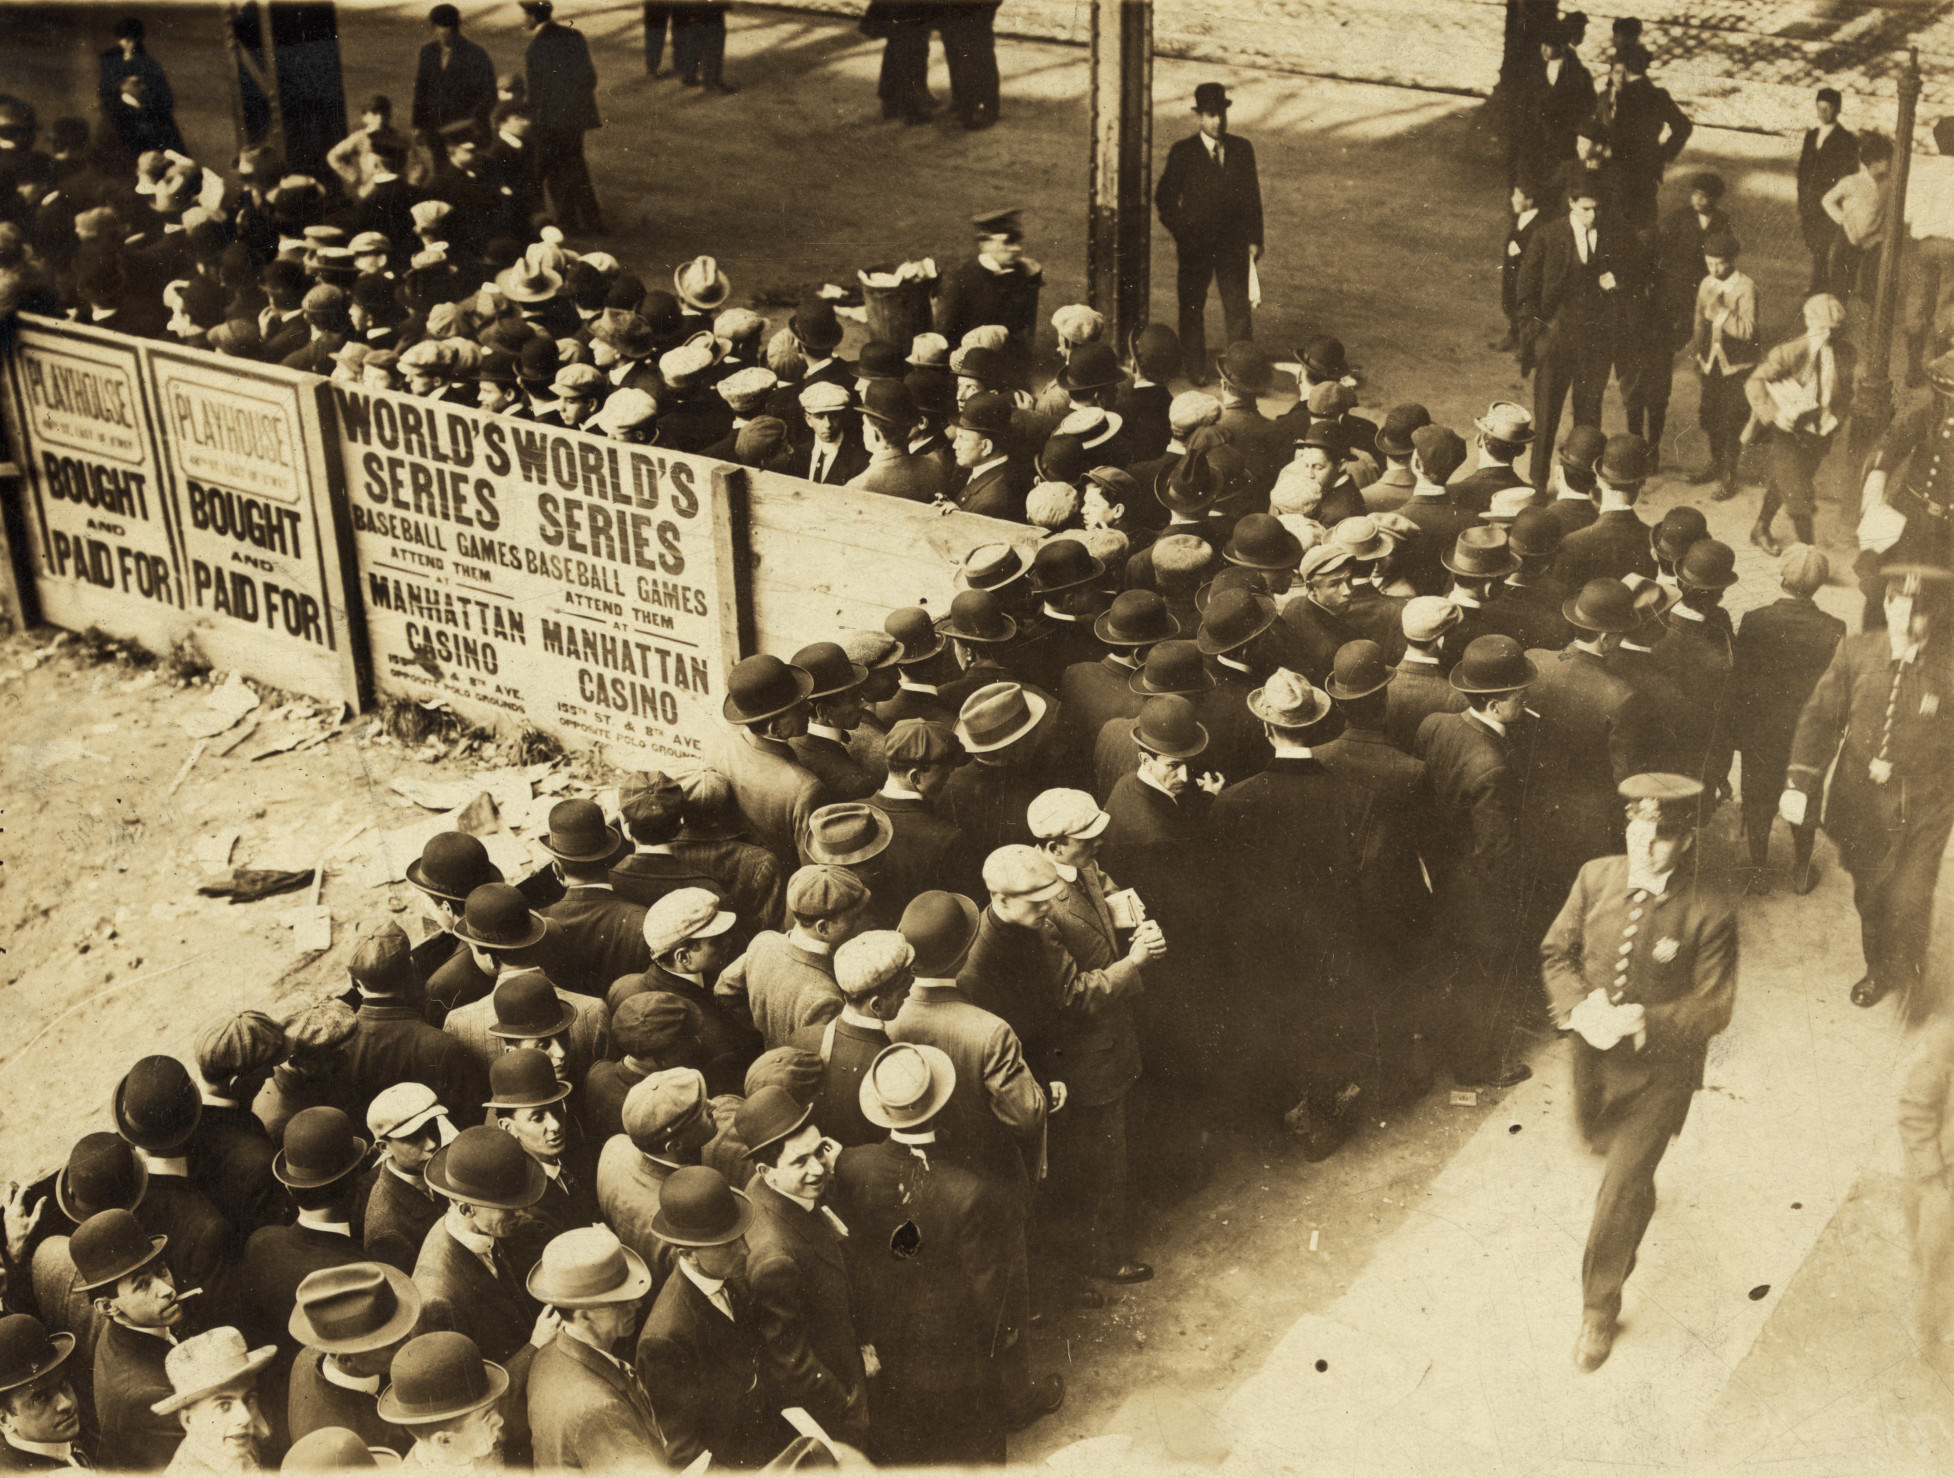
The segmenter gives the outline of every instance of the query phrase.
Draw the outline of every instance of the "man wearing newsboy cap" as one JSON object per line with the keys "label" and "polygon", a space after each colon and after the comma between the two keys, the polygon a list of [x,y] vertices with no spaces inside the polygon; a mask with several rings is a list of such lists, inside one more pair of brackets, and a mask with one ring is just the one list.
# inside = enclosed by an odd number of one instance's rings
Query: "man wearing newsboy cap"
{"label": "man wearing newsboy cap", "polygon": [[801,868],[788,879],[787,907],[794,924],[787,934],[767,930],[756,936],[744,955],[725,969],[714,991],[736,1014],[745,1013],[769,1050],[791,1044],[800,1031],[823,1024],[840,1013],[842,998],[834,980],[833,951],[861,928],[870,900],[869,890],[846,868],[816,864]]}

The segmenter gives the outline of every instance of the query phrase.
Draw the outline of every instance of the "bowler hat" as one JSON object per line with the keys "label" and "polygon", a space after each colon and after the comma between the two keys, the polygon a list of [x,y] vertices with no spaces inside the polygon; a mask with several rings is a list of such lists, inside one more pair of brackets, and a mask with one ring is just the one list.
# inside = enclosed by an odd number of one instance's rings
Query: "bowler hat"
{"label": "bowler hat", "polygon": [[1236,589],[1219,592],[1208,602],[1196,639],[1199,651],[1205,655],[1217,655],[1241,647],[1268,629],[1278,617],[1273,599],[1248,590]]}
{"label": "bowler hat", "polygon": [[1207,82],[1198,85],[1194,95],[1193,109],[1198,112],[1212,114],[1224,113],[1232,104],[1223,84],[1215,82]]}
{"label": "bowler hat", "polygon": [[946,368],[911,368],[903,377],[902,382],[909,391],[920,412],[925,416],[946,420],[957,413],[955,378]]}
{"label": "bowler hat", "polygon": [[1177,463],[1157,474],[1154,489],[1157,501],[1172,511],[1187,515],[1201,513],[1234,487],[1246,470],[1246,462],[1239,450],[1232,445],[1228,433],[1217,427],[1203,427],[1189,439],[1186,452]]}
{"label": "bowler hat", "polygon": [[355,1133],[352,1121],[344,1111],[332,1106],[316,1106],[300,1110],[284,1127],[282,1146],[272,1163],[273,1176],[282,1184],[297,1189],[314,1189],[337,1182],[361,1167],[371,1145]]}
{"label": "bowler hat", "polygon": [[74,1351],[76,1336],[65,1332],[49,1334],[39,1320],[27,1314],[12,1314],[0,1319],[0,1394],[36,1382],[62,1365]]}
{"label": "bowler hat", "polygon": [[822,352],[830,351],[841,342],[843,331],[830,300],[819,298],[804,299],[789,321],[788,326],[796,338],[810,349]]}
{"label": "bowler hat", "polygon": [[913,427],[918,419],[918,409],[913,395],[901,379],[872,380],[862,391],[862,414],[882,424],[902,430]]}
{"label": "bowler hat", "polygon": [[1095,390],[1119,384],[1126,378],[1120,367],[1117,354],[1111,345],[1095,342],[1082,344],[1075,348],[1057,378],[1057,384],[1068,390]]}
{"label": "bowler hat", "polygon": [[1441,556],[1441,562],[1449,572],[1468,579],[1485,579],[1502,577],[1518,569],[1521,561],[1510,549],[1507,533],[1498,527],[1467,527],[1457,535],[1452,549]]}
{"label": "bowler hat", "polygon": [[749,1158],[769,1146],[792,1136],[809,1122],[813,1106],[798,1101],[782,1087],[769,1085],[746,1099],[734,1116],[734,1131],[744,1144]]}
{"label": "bowler hat", "polygon": [[949,1101],[957,1084],[954,1063],[947,1053],[934,1046],[916,1043],[897,1043],[883,1049],[870,1063],[857,1090],[862,1116],[878,1127],[895,1130],[912,1129],[933,1119]]}
{"label": "bowler hat", "polygon": [[1588,632],[1616,633],[1630,631],[1637,623],[1633,608],[1633,597],[1627,585],[1619,579],[1605,577],[1588,581],[1578,593],[1563,602],[1562,615],[1574,626]]}
{"label": "bowler hat", "polygon": [[1131,691],[1142,695],[1187,694],[1206,691],[1214,687],[1215,680],[1204,664],[1199,646],[1193,640],[1171,640],[1158,643],[1149,651],[1143,668],[1128,679],[1128,686]]}
{"label": "bowler hat", "polygon": [[1344,701],[1357,700],[1384,689],[1396,674],[1397,668],[1388,663],[1382,647],[1370,640],[1358,639],[1343,644],[1336,653],[1331,673],[1324,687],[1332,698]]}
{"label": "bowler hat", "polygon": [[465,942],[486,950],[518,950],[532,947],[543,939],[547,931],[543,917],[531,909],[527,899],[513,886],[499,881],[481,884],[468,895],[461,920],[455,925],[454,933]]}
{"label": "bowler hat", "polygon": [[1607,437],[1596,471],[1598,476],[1612,486],[1622,487],[1640,484],[1650,476],[1652,470],[1649,446],[1641,437],[1626,433]]}
{"label": "bowler hat", "polygon": [[148,1186],[149,1170],[127,1141],[109,1132],[93,1132],[78,1140],[55,1180],[55,1199],[59,1211],[77,1225],[100,1212],[113,1209],[134,1210],[142,1201]]}
{"label": "bowler hat", "polygon": [[1309,682],[1308,678],[1287,668],[1279,668],[1264,685],[1251,691],[1246,701],[1248,711],[1263,722],[1287,729],[1303,729],[1317,724],[1329,715],[1332,705],[1329,696]]}
{"label": "bowler hat", "polygon": [[1087,448],[1083,435],[1056,431],[1047,440],[1034,459],[1034,470],[1041,480],[1076,484],[1093,465],[1094,457]]}
{"label": "bowler hat", "polygon": [[332,1353],[361,1353],[382,1349],[404,1338],[413,1330],[423,1307],[422,1293],[407,1274],[379,1262],[358,1262],[314,1271],[299,1283],[287,1331],[299,1345]]}
{"label": "bowler hat", "polygon": [[1266,513],[1250,513],[1237,522],[1221,552],[1229,563],[1253,569],[1278,571],[1295,569],[1302,558],[1303,552],[1300,540],[1273,515]]}
{"label": "bowler hat", "polygon": [[1558,549],[1563,537],[1563,530],[1559,520],[1545,507],[1534,506],[1521,510],[1508,530],[1508,547],[1523,559],[1551,557]]}
{"label": "bowler hat", "polygon": [[1515,639],[1504,635],[1489,635],[1479,637],[1470,642],[1449,676],[1451,687],[1466,694],[1510,692],[1530,685],[1537,676],[1537,670]]}
{"label": "bowler hat", "polygon": [[926,979],[944,979],[954,976],[973,944],[980,920],[980,909],[971,899],[963,895],[934,889],[917,895],[903,910],[898,928],[915,952],[911,967],[915,975]]}
{"label": "bowler hat", "polygon": [[[376,1411],[382,1421],[409,1426],[447,1422],[500,1401],[509,1388],[510,1376],[502,1366],[483,1359],[475,1342],[464,1333],[441,1331],[416,1336],[393,1356],[388,1384],[378,1397]],[[520,1150],[508,1136],[490,1129],[488,1133]]]}
{"label": "bowler hat", "polygon": [[998,644],[1010,642],[1016,635],[1018,628],[1015,619],[1004,611],[992,591],[987,589],[971,589],[960,592],[953,598],[948,615],[936,622],[936,629],[943,635],[967,642],[981,644]]}
{"label": "bowler hat", "polygon": [[1655,529],[1653,540],[1656,552],[1664,559],[1673,562],[1679,560],[1698,542],[1708,535],[1707,519],[1699,509],[1689,505],[1679,505],[1665,513]]}
{"label": "bowler hat", "polygon": [[1194,757],[1206,749],[1209,737],[1206,728],[1196,720],[1193,707],[1186,698],[1176,695],[1163,695],[1148,698],[1131,726],[1131,734],[1135,743],[1147,751],[1171,759],[1186,759]]}
{"label": "bowler hat", "polygon": [[983,344],[964,344],[953,350],[949,361],[952,372],[960,377],[968,378],[988,387],[1006,386],[1010,378],[1009,363],[999,351]]}
{"label": "bowler hat", "polygon": [[865,681],[868,675],[865,667],[850,660],[838,643],[820,642],[805,647],[795,654],[790,665],[808,673],[814,685],[807,697],[815,699],[831,696],[851,690]]}
{"label": "bowler hat", "polygon": [[689,1166],[673,1172],[662,1184],[658,1209],[651,1222],[652,1234],[671,1246],[694,1248],[724,1245],[744,1237],[753,1217],[752,1205],[744,1193],[731,1187],[718,1171],[705,1166]]}
{"label": "bowler hat", "polygon": [[859,380],[902,380],[909,368],[900,346],[887,340],[873,339],[863,345],[855,360],[855,373]]}
{"label": "bowler hat", "polygon": [[390,1448],[367,1446],[357,1433],[345,1427],[328,1426],[316,1428],[294,1442],[278,1465],[280,1474],[309,1471],[340,1472],[347,1470],[399,1466],[402,1457]]}
{"label": "bowler hat", "polygon": [[1679,562],[1676,573],[1679,585],[1689,588],[1712,590],[1725,588],[1736,583],[1739,577],[1735,569],[1735,554],[1730,546],[1718,540],[1705,538],[1692,545]]}
{"label": "bowler hat", "polygon": [[1319,335],[1306,340],[1296,357],[1316,380],[1339,380],[1350,374],[1351,370],[1344,344],[1334,336]]}
{"label": "bowler hat", "polygon": [[524,1048],[503,1053],[493,1061],[489,1074],[489,1096],[484,1102],[484,1107],[499,1110],[538,1109],[559,1103],[569,1096],[573,1086],[557,1079],[549,1055],[537,1049]]}
{"label": "bowler hat", "polygon": [[146,1234],[131,1211],[117,1208],[98,1212],[80,1225],[70,1239],[69,1254],[76,1267],[79,1290],[88,1291],[110,1287],[159,1258],[168,1244],[167,1236]]}
{"label": "bowler hat", "polygon": [[154,1055],[141,1058],[115,1087],[113,1098],[113,1115],[118,1132],[139,1149],[155,1155],[173,1155],[189,1141],[201,1120],[201,1098],[184,1065],[173,1057]]}
{"label": "bowler hat", "polygon": [[871,860],[886,850],[894,833],[888,814],[864,802],[842,802],[821,806],[809,816],[801,842],[802,848],[810,863],[839,866],[850,866]]}
{"label": "bowler hat", "polygon": [[931,619],[927,611],[920,607],[910,607],[893,611],[885,620],[884,631],[900,643],[901,650],[896,662],[899,667],[918,664],[933,659],[945,649],[946,641]]}
{"label": "bowler hat", "polygon": [[999,441],[1008,436],[1012,427],[1013,402],[1009,396],[995,391],[981,391],[969,398],[960,411],[953,425]]}
{"label": "bowler hat", "polygon": [[543,849],[560,861],[571,863],[592,863],[605,861],[615,855],[623,844],[616,830],[605,822],[602,810],[596,802],[587,798],[571,798],[558,803],[550,810],[548,830],[542,841]]}
{"label": "bowler hat", "polygon": [[1579,425],[1571,429],[1566,438],[1562,441],[1558,457],[1563,464],[1593,474],[1607,448],[1608,438],[1597,426]]}
{"label": "bowler hat", "polygon": [[538,969],[512,974],[497,984],[491,996],[494,1018],[488,1029],[490,1035],[501,1040],[535,1040],[553,1037],[569,1030],[577,1020],[576,1008],[561,998],[552,982]]}
{"label": "bowler hat", "polygon": [[172,1415],[213,1394],[248,1381],[269,1365],[278,1353],[276,1345],[249,1348],[241,1332],[233,1326],[221,1326],[192,1336],[171,1347],[165,1359],[165,1371],[172,1388],[170,1395],[149,1405],[151,1411],[160,1416]]}
{"label": "bowler hat", "polygon": [[1038,548],[1034,556],[1029,578],[1034,590],[1046,594],[1072,589],[1093,583],[1104,575],[1106,567],[1077,540],[1051,540]]}
{"label": "bowler hat", "polygon": [[1160,596],[1151,590],[1136,590],[1123,591],[1095,621],[1093,631],[1098,640],[1110,647],[1133,647],[1148,646],[1178,636],[1180,629],[1178,621],[1166,608]]}
{"label": "bowler hat", "polygon": [[545,1194],[547,1178],[543,1168],[512,1136],[493,1126],[479,1125],[463,1130],[453,1141],[437,1150],[429,1160],[424,1172],[427,1185],[456,1202],[498,1209],[521,1210],[533,1205]]}
{"label": "bowler hat", "polygon": [[615,1232],[605,1225],[572,1228],[552,1238],[526,1279],[527,1292],[540,1304],[571,1309],[636,1302],[649,1294],[654,1279],[643,1257],[622,1245]]}
{"label": "bowler hat", "polygon": [[747,725],[760,723],[793,709],[811,695],[814,685],[812,675],[769,654],[758,654],[744,659],[735,665],[726,678],[727,695],[722,704],[723,715],[731,723]]}
{"label": "bowler hat", "polygon": [[501,883],[504,879],[478,838],[464,832],[450,831],[436,834],[425,843],[421,856],[407,865],[404,874],[410,883],[430,895],[454,902],[464,902],[475,889],[486,883]]}
{"label": "bowler hat", "polygon": [[1387,413],[1375,437],[1376,450],[1389,457],[1408,458],[1413,450],[1411,438],[1415,431],[1432,422],[1428,411],[1422,404],[1406,402],[1392,407]]}
{"label": "bowler hat", "polygon": [[1267,353],[1251,341],[1239,341],[1228,346],[1217,362],[1218,373],[1225,384],[1244,393],[1258,395],[1267,391],[1273,380],[1273,365]]}
{"label": "bowler hat", "polygon": [[1026,689],[1015,681],[988,684],[974,692],[965,700],[955,726],[956,733],[966,750],[974,754],[992,752],[1004,748],[1031,733],[1045,716],[1048,704],[1043,694]]}

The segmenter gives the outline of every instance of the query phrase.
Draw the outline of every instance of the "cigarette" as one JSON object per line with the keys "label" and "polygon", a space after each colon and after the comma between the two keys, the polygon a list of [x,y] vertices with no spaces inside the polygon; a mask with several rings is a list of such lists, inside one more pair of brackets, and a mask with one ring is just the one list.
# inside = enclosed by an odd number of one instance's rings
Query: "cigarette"
{"label": "cigarette", "polygon": [[202,1295],[205,1290],[200,1286],[177,1291],[176,1298],[178,1302]]}

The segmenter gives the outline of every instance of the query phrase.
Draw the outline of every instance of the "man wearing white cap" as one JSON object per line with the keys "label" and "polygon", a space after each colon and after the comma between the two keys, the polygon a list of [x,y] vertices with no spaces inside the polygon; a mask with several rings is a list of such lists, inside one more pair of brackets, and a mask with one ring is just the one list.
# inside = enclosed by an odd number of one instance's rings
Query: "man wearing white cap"
{"label": "man wearing white cap", "polygon": [[1403,608],[1401,624],[1407,648],[1397,662],[1398,670],[1388,689],[1384,729],[1394,744],[1410,753],[1424,720],[1434,713],[1462,711],[1467,705],[1466,698],[1446,680],[1445,637],[1463,620],[1460,609],[1441,596],[1414,596]]}
{"label": "man wearing white cap", "polygon": [[880,1130],[861,1114],[859,1088],[870,1063],[889,1045],[888,1024],[899,1012],[912,982],[914,950],[895,930],[873,930],[847,941],[835,954],[836,981],[844,1000],[840,1014],[825,1025],[817,1039],[822,1071],[813,1106],[815,1120],[842,1146],[868,1143],[879,1137]]}
{"label": "man wearing white cap", "polygon": [[827,379],[802,386],[796,400],[812,435],[803,454],[798,451],[788,470],[791,474],[816,483],[839,486],[848,483],[869,464],[869,453],[861,438],[858,420],[852,410],[853,398],[848,388]]}
{"label": "man wearing white cap", "polygon": [[174,1474],[262,1471],[262,1449],[272,1431],[259,1406],[256,1377],[276,1357],[275,1345],[248,1349],[240,1331],[227,1325],[183,1341],[170,1350],[165,1363],[173,1394],[151,1406],[158,1416],[177,1416],[185,1436],[165,1472]]}
{"label": "man wearing white cap", "polygon": [[363,1241],[366,1254],[410,1274],[428,1232],[445,1212],[447,1203],[427,1187],[423,1171],[435,1151],[454,1137],[456,1130],[434,1091],[421,1083],[403,1082],[383,1090],[368,1106],[366,1121],[374,1143],[381,1147],[383,1158],[373,1177],[365,1203]]}
{"label": "man wearing white cap", "polygon": [[667,992],[694,1005],[700,1015],[699,1042],[708,1077],[718,1084],[737,1082],[761,1047],[758,1037],[715,994],[716,981],[732,955],[737,915],[721,907],[718,893],[706,888],[682,888],[667,894],[652,905],[644,920],[644,935],[653,963],[643,974],[618,980],[606,999],[613,1017],[629,997],[646,992]]}
{"label": "man wearing white cap", "polygon": [[543,1470],[637,1467],[665,1461],[664,1444],[652,1404],[630,1361],[617,1357],[617,1346],[633,1334],[654,1280],[646,1261],[604,1225],[565,1230],[550,1241],[528,1279],[529,1292],[540,1303],[562,1310],[564,1319],[553,1340],[537,1353],[530,1370],[527,1397],[534,1463]]}

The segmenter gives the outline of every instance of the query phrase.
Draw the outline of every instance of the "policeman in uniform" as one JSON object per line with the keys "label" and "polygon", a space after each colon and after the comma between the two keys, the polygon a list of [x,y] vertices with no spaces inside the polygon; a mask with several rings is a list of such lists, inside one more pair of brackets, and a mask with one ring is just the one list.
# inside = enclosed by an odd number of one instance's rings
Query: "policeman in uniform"
{"label": "policeman in uniform", "polygon": [[[1933,360],[1925,369],[1932,394],[1928,401],[1895,421],[1883,437],[1864,486],[1862,506],[1867,516],[1860,529],[1862,543],[1883,550],[1880,565],[1917,562],[1944,567],[1954,566],[1954,351]],[[1861,554],[1861,587],[1868,597],[1866,626],[1876,625],[1881,582],[1868,554]]]}
{"label": "policeman in uniform", "polygon": [[1795,732],[1780,813],[1794,827],[1804,824],[1833,755],[1837,756],[1822,818],[1854,883],[1854,902],[1860,917],[1866,974],[1850,991],[1855,1005],[1871,1006],[1896,987],[1906,991],[1906,1013],[1917,1020],[1931,1007],[1920,987],[1936,881],[1954,821],[1954,573],[1941,565],[1893,564],[1883,570],[1885,627],[1846,637],[1806,703]]}
{"label": "policeman in uniform", "polygon": [[1702,782],[1680,775],[1640,772],[1617,787],[1627,804],[1627,854],[1595,858],[1582,866],[1566,902],[1541,943],[1543,971],[1555,1024],[1575,1033],[1574,1084],[1578,1125],[1589,1145],[1607,1158],[1583,1261],[1583,1319],[1573,1358],[1579,1370],[1592,1371],[1605,1361],[1613,1345],[1623,1285],[1656,1204],[1655,1171],[1669,1142],[1683,1127],[1694,1092],[1702,1086],[1707,1042],[1730,1023],[1736,977],[1739,939],[1733,908],[1698,882],[1693,854]]}
{"label": "policeman in uniform", "polygon": [[1014,369],[1020,370],[1029,357],[1038,326],[1037,301],[1043,283],[1042,266],[1024,253],[1024,237],[1017,208],[1002,208],[971,217],[977,240],[975,254],[944,277],[934,307],[934,328],[956,347],[968,331],[981,325],[1000,324],[1008,331]]}

